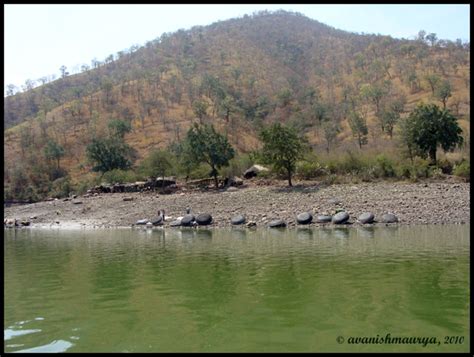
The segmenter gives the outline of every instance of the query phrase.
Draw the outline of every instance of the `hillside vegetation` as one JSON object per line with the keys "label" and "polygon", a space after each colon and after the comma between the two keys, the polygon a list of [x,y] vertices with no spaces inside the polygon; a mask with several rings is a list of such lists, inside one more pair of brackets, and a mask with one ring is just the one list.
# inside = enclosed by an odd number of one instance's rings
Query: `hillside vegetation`
{"label": "hillside vegetation", "polygon": [[[141,47],[136,46],[109,56],[103,61],[93,60],[91,66],[83,65],[81,73],[69,75],[63,67],[61,78],[49,82],[47,78],[41,78],[42,85],[35,87],[33,81],[27,81],[23,92],[16,93],[12,85],[4,102],[4,183],[11,197],[15,197],[15,187],[28,186],[34,191],[43,184],[58,180],[74,185],[90,175],[92,164],[86,160],[86,148],[94,139],[106,137],[112,120],[123,120],[130,124],[131,129],[123,138],[134,150],[139,164],[153,149],[164,149],[182,140],[194,122],[213,124],[219,132],[224,133],[239,154],[251,153],[261,147],[258,133],[269,124],[277,122],[293,126],[307,138],[317,157],[329,159],[345,154],[348,150],[354,155],[362,157],[383,153],[398,157],[398,118],[407,116],[419,102],[433,102],[452,111],[463,130],[464,148],[445,157],[453,161],[469,158],[470,78],[470,48],[468,43],[439,40],[435,34],[419,33],[417,40],[398,40],[389,36],[358,34],[338,30],[298,14],[279,11],[273,13],[263,12],[206,26],[164,34]],[[46,148],[56,142],[64,151],[60,156]],[[366,135],[357,128],[367,125]],[[50,185],[37,196],[47,195]]]}

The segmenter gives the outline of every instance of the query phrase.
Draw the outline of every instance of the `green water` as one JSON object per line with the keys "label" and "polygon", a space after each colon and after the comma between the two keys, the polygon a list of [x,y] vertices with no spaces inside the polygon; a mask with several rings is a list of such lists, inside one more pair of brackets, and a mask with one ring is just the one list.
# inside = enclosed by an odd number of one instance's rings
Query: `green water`
{"label": "green water", "polygon": [[[92,352],[117,351],[141,352],[160,351],[411,351],[430,352],[469,351],[469,225],[440,226],[264,230],[249,231],[236,229],[141,231],[125,230],[65,231],[43,230],[4,230],[4,348],[5,352],[20,351]],[[437,338],[438,344],[352,343],[355,337],[384,337],[388,334],[392,337],[414,337]]]}

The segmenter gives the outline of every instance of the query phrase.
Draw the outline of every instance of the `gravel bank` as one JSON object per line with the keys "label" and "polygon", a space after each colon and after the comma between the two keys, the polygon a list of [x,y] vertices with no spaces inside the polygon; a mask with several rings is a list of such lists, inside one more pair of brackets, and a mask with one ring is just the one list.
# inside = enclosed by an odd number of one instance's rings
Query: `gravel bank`
{"label": "gravel bank", "polygon": [[[253,185],[228,190],[184,191],[168,195],[161,195],[154,192],[140,193],[122,193],[104,194],[88,197],[78,197],[74,200],[58,200],[4,207],[4,218],[13,218],[31,221],[31,227],[88,228],[131,227],[138,219],[152,219],[158,217],[158,209],[164,209],[167,217],[165,228],[176,218],[184,215],[187,207],[191,207],[193,214],[208,213],[212,214],[214,227],[230,226],[230,219],[237,214],[245,214],[247,221],[255,221],[258,227],[265,226],[272,220],[283,219],[289,227],[296,226],[296,214],[306,211],[311,212],[314,218],[319,214],[324,213],[334,214],[337,208],[343,208],[350,216],[349,223],[356,223],[356,217],[365,212],[372,212],[375,216],[375,221],[380,220],[383,214],[389,212],[397,216],[400,224],[429,224],[470,223],[470,184],[461,182],[411,183],[368,183],[324,186],[313,182],[298,185],[290,189],[282,185],[262,186]],[[309,226],[319,226],[316,222]],[[132,199],[125,201],[125,196]]]}

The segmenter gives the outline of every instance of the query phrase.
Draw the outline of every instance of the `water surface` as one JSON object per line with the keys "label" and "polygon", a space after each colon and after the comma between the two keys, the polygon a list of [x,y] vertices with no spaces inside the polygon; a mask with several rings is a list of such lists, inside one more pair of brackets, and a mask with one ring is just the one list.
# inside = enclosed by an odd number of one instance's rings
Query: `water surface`
{"label": "water surface", "polygon": [[[5,230],[4,247],[4,351],[9,352],[97,352],[214,351],[299,351],[330,352],[347,351],[413,351],[426,352],[469,351],[469,225],[425,226],[317,229],[251,230],[238,229],[138,230]],[[388,334],[392,337],[435,337],[441,344],[348,343],[356,337],[380,338]]]}

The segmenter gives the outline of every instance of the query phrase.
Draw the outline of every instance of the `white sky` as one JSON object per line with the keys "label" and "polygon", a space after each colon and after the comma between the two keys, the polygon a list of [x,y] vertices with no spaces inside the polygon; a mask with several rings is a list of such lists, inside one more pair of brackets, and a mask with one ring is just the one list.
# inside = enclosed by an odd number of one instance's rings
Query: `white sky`
{"label": "white sky", "polygon": [[460,38],[465,41],[470,41],[469,33],[470,29],[470,5],[286,5],[282,4],[274,5],[196,5],[179,5],[4,5],[4,74],[4,86],[11,83],[19,87],[28,79],[36,80],[43,76],[60,75],[59,68],[63,65],[67,66],[69,72],[74,73],[79,71],[82,64],[90,65],[93,58],[102,60],[109,55],[128,48],[134,44],[144,45],[146,41],[153,40],[165,32],[173,32],[179,29],[188,29],[196,25],[207,25],[217,21],[238,17],[265,9],[272,10],[282,9],[299,12],[311,18],[339,29],[355,32],[378,33],[398,38],[412,38],[422,29],[436,33],[440,39],[454,40]]}

